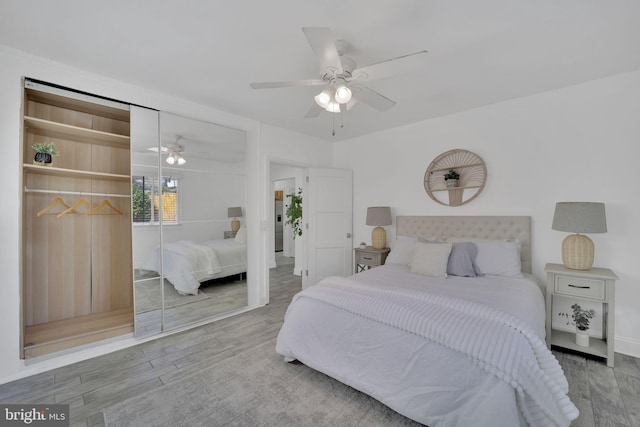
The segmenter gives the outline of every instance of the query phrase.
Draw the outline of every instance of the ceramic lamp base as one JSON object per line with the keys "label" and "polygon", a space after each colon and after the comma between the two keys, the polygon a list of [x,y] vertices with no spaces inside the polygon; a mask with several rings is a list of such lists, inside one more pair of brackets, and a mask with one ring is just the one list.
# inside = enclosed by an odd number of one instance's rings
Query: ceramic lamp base
{"label": "ceramic lamp base", "polygon": [[386,247],[386,232],[384,228],[379,226],[373,229],[372,234],[372,247],[376,249],[382,249]]}
{"label": "ceramic lamp base", "polygon": [[589,270],[593,266],[595,250],[593,241],[585,235],[579,234],[568,235],[563,241],[562,246],[562,259],[565,266],[570,269],[581,270]]}
{"label": "ceramic lamp base", "polygon": [[236,219],[235,219],[231,221],[231,231],[238,231],[240,227],[240,221]]}

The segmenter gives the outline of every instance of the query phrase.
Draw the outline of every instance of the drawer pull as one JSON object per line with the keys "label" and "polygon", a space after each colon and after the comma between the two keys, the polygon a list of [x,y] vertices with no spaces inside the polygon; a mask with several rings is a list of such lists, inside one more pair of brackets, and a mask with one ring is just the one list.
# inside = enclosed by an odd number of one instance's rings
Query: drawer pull
{"label": "drawer pull", "polygon": [[582,289],[589,289],[592,287],[588,286],[579,286],[571,284],[568,284],[569,287],[577,288]]}
{"label": "drawer pull", "polygon": [[370,257],[362,257],[366,260],[371,260],[374,258]]}

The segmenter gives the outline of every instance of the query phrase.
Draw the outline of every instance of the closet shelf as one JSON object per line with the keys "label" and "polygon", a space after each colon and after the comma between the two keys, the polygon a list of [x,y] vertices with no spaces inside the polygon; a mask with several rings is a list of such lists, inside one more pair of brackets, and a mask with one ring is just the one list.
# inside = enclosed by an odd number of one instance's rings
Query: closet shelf
{"label": "closet shelf", "polygon": [[69,169],[53,167],[43,166],[25,163],[23,166],[25,172],[52,176],[74,178],[101,179],[101,180],[126,182],[131,180],[130,176],[126,175],[107,173],[88,171]]}
{"label": "closet shelf", "polygon": [[46,105],[56,106],[62,109],[74,112],[80,112],[126,122],[130,122],[130,109],[128,104],[117,101],[101,99],[97,101],[93,96],[81,94],[70,94],[65,92],[63,96],[59,90],[32,82],[28,82],[25,89],[26,97],[30,101]]}
{"label": "closet shelf", "polygon": [[125,135],[116,134],[100,131],[65,124],[37,118],[35,117],[25,116],[24,119],[26,130],[31,133],[42,135],[53,138],[66,139],[71,139],[75,141],[121,148],[129,148],[130,144],[130,137]]}

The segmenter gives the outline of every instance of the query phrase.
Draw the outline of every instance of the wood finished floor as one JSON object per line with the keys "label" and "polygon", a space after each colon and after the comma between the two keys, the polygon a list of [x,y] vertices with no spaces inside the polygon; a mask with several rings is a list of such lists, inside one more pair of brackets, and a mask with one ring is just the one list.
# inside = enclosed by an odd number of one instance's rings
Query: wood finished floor
{"label": "wood finished floor", "polygon": [[[6,384],[0,386],[0,403],[70,403],[72,426],[103,426],[102,409],[134,396],[152,391],[158,387],[207,367],[213,362],[222,360],[274,338],[280,328],[285,311],[292,297],[301,287],[300,277],[292,275],[293,266],[290,260],[278,256],[279,266],[271,271],[270,305],[259,309],[146,343]],[[619,354],[615,354],[615,369],[608,368],[603,362],[553,350],[562,365],[570,384],[570,396],[582,414],[571,426],[626,427],[640,426],[640,359]]]}

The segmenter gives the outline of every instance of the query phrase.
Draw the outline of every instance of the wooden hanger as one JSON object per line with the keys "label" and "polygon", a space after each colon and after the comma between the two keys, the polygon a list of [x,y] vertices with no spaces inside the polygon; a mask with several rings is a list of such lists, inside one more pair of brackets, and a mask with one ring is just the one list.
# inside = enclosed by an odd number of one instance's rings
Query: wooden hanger
{"label": "wooden hanger", "polygon": [[[123,215],[123,212],[111,204],[109,200],[105,198],[100,204],[94,207],[84,215],[112,215],[116,214],[119,215]],[[102,208],[107,208],[111,210],[111,213],[110,213]]]}
{"label": "wooden hanger", "polygon": [[62,198],[58,196],[46,207],[38,212],[37,215],[39,217],[43,215],[50,210],[58,205],[62,205],[65,209],[69,209],[70,207]]}
{"label": "wooden hanger", "polygon": [[93,207],[90,202],[83,198],[79,198],[75,203],[64,211],[57,215],[57,218],[59,218],[66,214],[71,213],[79,213],[75,210],[83,205],[88,206],[93,209]]}

